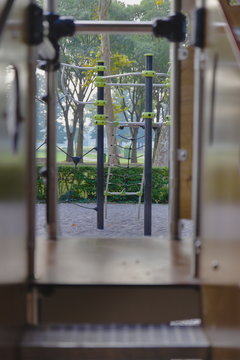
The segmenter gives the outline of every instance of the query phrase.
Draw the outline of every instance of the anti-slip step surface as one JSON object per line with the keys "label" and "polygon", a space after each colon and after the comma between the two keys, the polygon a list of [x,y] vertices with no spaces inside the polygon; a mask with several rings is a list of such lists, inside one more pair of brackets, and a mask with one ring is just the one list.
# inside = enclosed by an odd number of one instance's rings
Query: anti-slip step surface
{"label": "anti-slip step surface", "polygon": [[144,325],[95,325],[83,324],[85,325],[63,326],[59,326],[53,325],[34,328],[26,331],[22,344],[21,355],[21,360],[48,360],[52,359],[65,360],[95,360],[99,359],[116,360],[123,360],[127,359],[136,360],[159,359],[163,360],[178,359],[190,359],[207,360],[209,352],[209,344],[205,335],[201,327],[191,326]]}
{"label": "anti-slip step surface", "polygon": [[82,325],[51,325],[38,327],[27,330],[22,343],[23,347],[56,347],[67,348],[74,347],[103,348],[110,347],[114,348],[119,347],[139,348],[152,347],[173,347],[194,348],[207,347],[208,343],[207,339],[201,327],[197,326],[179,326],[157,325],[98,325],[84,324]]}

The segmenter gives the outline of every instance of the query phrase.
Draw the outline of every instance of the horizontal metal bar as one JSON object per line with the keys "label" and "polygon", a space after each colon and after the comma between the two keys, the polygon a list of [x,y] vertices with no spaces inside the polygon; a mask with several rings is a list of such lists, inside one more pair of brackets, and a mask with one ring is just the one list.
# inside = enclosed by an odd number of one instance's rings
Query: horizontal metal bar
{"label": "horizontal metal bar", "polygon": [[86,66],[86,67],[74,65],[72,64],[61,63],[62,66],[64,67],[68,67],[75,68],[81,70],[94,70],[95,68],[96,67]]}
{"label": "horizontal metal bar", "polygon": [[108,191],[104,193],[108,196],[110,195],[121,196],[130,196],[139,195],[139,192],[112,192]]}
{"label": "horizontal metal bar", "polygon": [[[145,84],[143,83],[108,83],[105,85],[110,86],[122,86],[139,87],[145,87]],[[158,87],[163,88],[168,86],[165,84],[153,84],[153,87]]]}
{"label": "horizontal metal bar", "polygon": [[103,76],[104,79],[114,78],[123,77],[135,75],[142,75],[142,72],[132,72],[128,73],[118,74]]}
{"label": "horizontal metal bar", "polygon": [[[142,75],[142,72],[132,72],[128,73],[118,74],[103,76],[104,79],[108,79],[113,78],[123,77],[135,75]],[[161,76],[165,77],[168,75],[165,73],[156,73],[157,76]]]}
{"label": "horizontal metal bar", "polygon": [[[145,123],[143,122],[119,122],[118,127],[145,127]],[[163,126],[162,125],[162,123],[154,123],[153,121],[152,126],[154,128]]]}
{"label": "horizontal metal bar", "polygon": [[94,33],[98,34],[102,32],[113,33],[147,33],[151,34],[152,32],[152,22],[150,21],[143,22],[129,21],[87,21],[77,20],[73,23],[75,23],[75,31],[81,33]]}

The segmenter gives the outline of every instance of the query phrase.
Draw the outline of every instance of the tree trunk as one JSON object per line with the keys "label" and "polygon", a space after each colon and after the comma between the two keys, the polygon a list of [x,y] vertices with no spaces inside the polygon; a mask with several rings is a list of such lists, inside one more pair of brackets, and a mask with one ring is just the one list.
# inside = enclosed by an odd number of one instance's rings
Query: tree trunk
{"label": "tree trunk", "polygon": [[74,156],[74,142],[73,144],[74,137],[72,133],[68,133],[67,136],[68,143],[67,148],[67,153],[68,155],[66,157],[66,161],[68,162],[72,162],[72,157],[70,156]]}
{"label": "tree trunk", "polygon": [[131,159],[131,163],[136,163],[138,162],[137,153],[137,147],[138,141],[137,143],[138,131],[140,129],[136,128],[133,128],[132,131],[132,148]]}
{"label": "tree trunk", "polygon": [[154,163],[156,158],[157,152],[157,150],[159,142],[162,126],[161,127],[157,127],[155,130],[154,144],[153,153],[153,163]]}
{"label": "tree trunk", "polygon": [[156,150],[156,154],[153,166],[168,166],[168,162],[169,146],[168,148],[169,140],[169,126],[162,126],[157,148]]}
{"label": "tree trunk", "polygon": [[[110,123],[114,121],[114,112],[111,93],[111,88],[106,86],[105,91],[105,100],[107,101],[107,105],[105,107],[105,112],[108,117],[108,122],[111,122],[106,125],[107,143],[108,149],[109,163],[114,164],[118,164],[119,160],[117,156],[118,153],[116,145],[116,129],[113,124]],[[111,62],[110,39],[109,34],[101,34],[101,55],[105,65],[107,68],[105,75],[110,75],[110,70]],[[109,8],[111,4],[111,0],[99,0],[99,20],[105,20],[108,18],[108,14]]]}
{"label": "tree trunk", "polygon": [[78,123],[78,128],[77,141],[76,156],[82,157],[81,158],[80,163],[83,163],[83,157],[82,159],[83,153],[83,133],[84,123],[83,119],[84,113],[84,105],[79,105],[78,118],[79,116]]}

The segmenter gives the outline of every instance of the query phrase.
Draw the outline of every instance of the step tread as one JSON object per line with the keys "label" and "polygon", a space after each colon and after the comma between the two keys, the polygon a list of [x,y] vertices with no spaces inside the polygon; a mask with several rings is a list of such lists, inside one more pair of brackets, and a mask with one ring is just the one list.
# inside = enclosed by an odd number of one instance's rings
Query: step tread
{"label": "step tread", "polygon": [[83,324],[81,325],[53,325],[41,326],[27,330],[23,339],[22,347],[27,348],[206,348],[210,346],[203,330],[200,326],[180,326],[158,325],[101,325]]}

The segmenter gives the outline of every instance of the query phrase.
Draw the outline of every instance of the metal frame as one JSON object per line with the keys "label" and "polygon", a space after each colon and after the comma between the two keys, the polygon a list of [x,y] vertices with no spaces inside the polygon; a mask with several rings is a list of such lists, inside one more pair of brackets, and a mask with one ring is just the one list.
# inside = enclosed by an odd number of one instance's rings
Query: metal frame
{"label": "metal frame", "polygon": [[152,34],[152,25],[153,25],[151,21],[142,22],[128,21],[90,21],[76,20],[74,23],[76,32],[97,34],[102,33],[134,33],[147,33]]}
{"label": "metal frame", "polygon": [[[55,145],[56,141],[55,116],[55,102],[56,76],[54,70],[49,62],[48,73],[48,109],[47,154],[47,218],[49,239],[57,239],[57,228],[56,189],[56,149]],[[153,30],[153,22],[111,21],[75,21],[75,32],[86,33],[97,33],[101,32],[114,33],[145,33],[152,34]],[[144,187],[145,198],[144,223],[144,235],[151,235],[151,188],[152,184],[151,180],[152,164],[152,119],[148,118],[145,121],[146,146],[145,149],[145,165],[144,176],[145,180]],[[98,229],[104,229],[104,126],[98,124],[97,127],[97,225]],[[153,84],[153,79],[150,75],[145,77],[145,84],[127,84],[129,86],[146,86],[146,112],[152,112],[152,90],[153,86],[161,87],[165,87],[165,84]],[[55,4],[55,0],[45,0],[46,7],[49,12],[55,12],[56,8]],[[146,71],[152,71],[152,56],[147,55],[146,58]],[[98,91],[97,100],[104,100],[104,87],[98,87]],[[104,115],[104,106],[97,106],[97,115]],[[118,83],[109,84],[105,84],[109,86],[126,86],[126,84]],[[98,76],[104,77],[104,71],[98,71]],[[157,75],[166,76],[166,74],[159,73]],[[100,60],[99,65],[104,65]],[[174,44],[175,48],[178,46]],[[89,68],[83,69],[88,70]]]}
{"label": "metal frame", "polygon": [[[104,227],[104,125],[97,125],[97,187],[97,228],[102,230]],[[104,87],[97,87],[97,100],[104,100]],[[104,106],[99,106],[98,104],[97,109],[97,115],[104,115]],[[98,71],[98,76],[103,77],[105,73],[102,71]],[[100,60],[98,62],[98,66],[104,66],[104,61]]]}
{"label": "metal frame", "polygon": [[[139,87],[145,87],[145,84],[141,83],[106,83],[107,86],[122,86]],[[151,86],[163,88],[167,87],[167,85],[165,84],[154,84]]]}
{"label": "metal frame", "polygon": [[[145,147],[144,170],[144,236],[150,236],[152,232],[152,118],[145,118]],[[152,98],[153,78],[150,76],[146,76],[145,81],[145,97],[146,95],[145,102],[145,111],[151,113],[152,111]],[[146,70],[152,70],[152,60],[153,56],[147,53],[145,60],[145,66]]]}
{"label": "metal frame", "polygon": [[[174,240],[179,240],[179,189],[179,164],[178,157],[179,141],[180,125],[179,121],[180,111],[180,61],[178,57],[179,47],[179,43],[172,43],[170,48],[171,54],[171,84],[170,111],[171,115],[170,140],[170,163],[169,186],[170,190],[169,195],[169,228],[170,238]],[[182,7],[181,0],[173,0],[172,3],[172,13],[180,12]]]}

